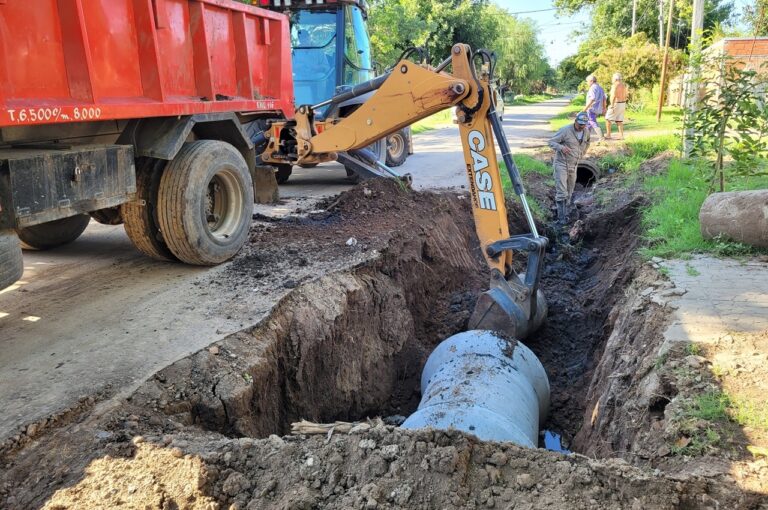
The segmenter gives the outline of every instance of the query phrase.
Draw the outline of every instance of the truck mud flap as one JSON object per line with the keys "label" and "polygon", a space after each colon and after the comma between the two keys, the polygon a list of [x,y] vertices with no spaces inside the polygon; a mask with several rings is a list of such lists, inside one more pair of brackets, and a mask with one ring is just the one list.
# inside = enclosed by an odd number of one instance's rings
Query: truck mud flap
{"label": "truck mud flap", "polygon": [[0,230],[31,226],[121,204],[133,198],[136,188],[133,148],[129,146],[112,145],[66,146],[49,145],[45,147],[31,146],[0,150]]}

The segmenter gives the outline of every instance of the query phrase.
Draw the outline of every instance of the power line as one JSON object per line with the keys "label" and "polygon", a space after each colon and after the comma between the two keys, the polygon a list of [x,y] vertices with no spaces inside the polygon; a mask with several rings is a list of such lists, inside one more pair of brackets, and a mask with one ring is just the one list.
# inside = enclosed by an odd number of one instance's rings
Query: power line
{"label": "power line", "polygon": [[548,9],[533,10],[525,11],[509,12],[508,14],[512,15],[523,14],[535,13],[553,11],[558,10],[555,8],[550,8]]}

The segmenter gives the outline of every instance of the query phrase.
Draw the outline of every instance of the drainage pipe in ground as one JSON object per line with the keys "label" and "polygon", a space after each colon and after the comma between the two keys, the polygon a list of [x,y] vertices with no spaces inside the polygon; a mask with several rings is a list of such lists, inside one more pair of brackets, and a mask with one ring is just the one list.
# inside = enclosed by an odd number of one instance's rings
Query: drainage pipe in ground
{"label": "drainage pipe in ground", "polygon": [[422,399],[417,411],[405,420],[402,427],[412,429],[428,427],[436,429],[457,429],[474,435],[483,440],[508,441],[527,447],[537,447],[540,424],[544,422],[549,407],[550,389],[546,373],[541,363],[531,350],[516,340],[505,338],[491,331],[472,330],[457,334],[443,341],[428,358],[421,379]]}

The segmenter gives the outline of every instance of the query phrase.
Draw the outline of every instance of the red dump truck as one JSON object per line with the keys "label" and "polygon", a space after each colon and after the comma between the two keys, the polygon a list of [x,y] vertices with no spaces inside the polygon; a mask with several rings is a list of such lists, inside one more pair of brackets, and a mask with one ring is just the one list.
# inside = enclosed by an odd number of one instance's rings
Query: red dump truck
{"label": "red dump truck", "polygon": [[217,264],[233,256],[245,242],[251,220],[254,174],[259,167],[252,139],[273,119],[294,117],[288,18],[281,14],[227,0],[0,0],[0,289],[21,277],[21,248],[44,249],[72,241],[82,233],[91,217],[105,223],[124,223],[127,234],[138,249],[151,257],[202,265]]}

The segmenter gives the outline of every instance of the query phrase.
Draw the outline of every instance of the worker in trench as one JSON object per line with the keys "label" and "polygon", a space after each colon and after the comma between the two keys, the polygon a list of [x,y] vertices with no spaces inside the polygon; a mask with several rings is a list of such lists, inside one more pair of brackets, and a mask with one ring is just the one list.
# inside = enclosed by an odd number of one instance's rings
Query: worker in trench
{"label": "worker in trench", "polygon": [[567,224],[570,210],[573,204],[573,193],[576,181],[578,163],[586,153],[590,143],[590,132],[587,128],[589,121],[587,113],[581,111],[576,117],[573,124],[562,127],[549,141],[549,145],[555,152],[553,163],[555,184],[557,212],[557,221],[561,224]]}

